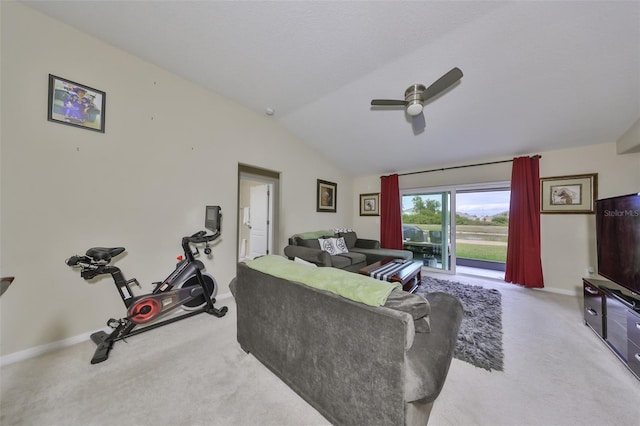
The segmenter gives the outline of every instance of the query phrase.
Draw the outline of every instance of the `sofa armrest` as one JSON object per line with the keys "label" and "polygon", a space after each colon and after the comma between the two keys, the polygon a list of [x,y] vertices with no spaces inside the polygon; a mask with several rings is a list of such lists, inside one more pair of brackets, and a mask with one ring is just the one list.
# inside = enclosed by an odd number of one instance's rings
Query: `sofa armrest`
{"label": "sofa armrest", "polygon": [[301,246],[291,245],[287,245],[284,250],[285,255],[290,259],[294,259],[296,257],[323,267],[328,267],[332,266],[331,256],[328,252],[318,249]]}
{"label": "sofa armrest", "polygon": [[463,307],[458,299],[448,294],[438,292],[426,294],[426,298],[431,308],[430,318],[431,332],[416,334],[411,348],[406,353],[406,359],[407,363],[405,397],[407,401],[411,402],[415,401],[428,402],[434,401],[442,389],[446,378],[457,342],[458,333],[463,314]]}
{"label": "sofa armrest", "polygon": [[380,243],[378,240],[368,239],[362,239],[358,238],[355,243],[355,247],[359,248],[368,249],[379,249],[380,247]]}

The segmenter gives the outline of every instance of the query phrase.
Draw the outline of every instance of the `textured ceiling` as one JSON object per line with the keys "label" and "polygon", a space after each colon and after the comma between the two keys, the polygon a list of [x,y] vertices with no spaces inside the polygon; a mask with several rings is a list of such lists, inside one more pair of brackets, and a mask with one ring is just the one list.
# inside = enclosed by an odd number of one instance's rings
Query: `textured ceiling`
{"label": "textured ceiling", "polygon": [[[640,116],[640,1],[555,1],[551,2],[431,1],[354,2],[301,1],[100,1],[22,1],[27,5],[212,90],[261,114],[269,107],[275,110],[273,118],[306,143],[312,145],[353,176],[423,169],[446,164],[460,164],[576,146],[616,141]],[[455,66],[465,72],[460,84],[425,107],[426,130],[415,136],[403,109],[371,109],[371,98],[403,99],[404,90],[414,82],[428,85]]]}

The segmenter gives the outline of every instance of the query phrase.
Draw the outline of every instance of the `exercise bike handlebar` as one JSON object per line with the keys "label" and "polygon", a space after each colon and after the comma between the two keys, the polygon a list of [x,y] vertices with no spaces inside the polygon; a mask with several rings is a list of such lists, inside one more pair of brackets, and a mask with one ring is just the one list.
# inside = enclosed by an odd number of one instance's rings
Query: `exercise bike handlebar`
{"label": "exercise bike handlebar", "polygon": [[208,243],[215,240],[220,236],[220,232],[216,230],[213,234],[207,235],[207,231],[200,231],[188,237],[183,237],[182,242],[182,247],[186,256],[189,257],[193,255],[188,245],[193,244]]}
{"label": "exercise bike handlebar", "polygon": [[191,236],[183,238],[183,242],[191,243],[194,244],[211,242],[219,237],[220,233],[217,231],[213,234],[207,235],[207,231],[199,231]]}
{"label": "exercise bike handlebar", "polygon": [[[69,267],[79,267],[83,269],[88,269],[95,270],[110,263],[112,257],[114,257],[125,251],[124,247],[108,248],[95,247],[87,250],[87,254],[83,256],[79,255],[74,255],[64,261]],[[185,252],[192,253],[188,246],[192,244],[208,243],[216,239],[220,236],[219,230],[212,234],[208,235],[206,231],[200,231],[190,236],[182,238],[182,246]]]}

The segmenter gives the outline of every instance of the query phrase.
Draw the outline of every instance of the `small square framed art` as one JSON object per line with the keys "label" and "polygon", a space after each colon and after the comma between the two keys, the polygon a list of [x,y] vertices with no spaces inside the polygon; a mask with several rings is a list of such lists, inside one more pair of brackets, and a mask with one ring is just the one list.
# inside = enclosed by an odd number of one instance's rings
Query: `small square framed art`
{"label": "small square framed art", "polygon": [[48,97],[48,120],[54,122],[103,133],[105,132],[105,117],[106,93],[102,91],[53,75],[49,74]]}

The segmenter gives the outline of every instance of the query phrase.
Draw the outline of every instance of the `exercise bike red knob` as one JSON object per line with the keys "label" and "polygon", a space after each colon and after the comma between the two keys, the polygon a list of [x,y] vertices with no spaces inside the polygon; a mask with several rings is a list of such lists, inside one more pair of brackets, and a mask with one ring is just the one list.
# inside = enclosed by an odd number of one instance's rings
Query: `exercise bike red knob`
{"label": "exercise bike red knob", "polygon": [[177,260],[180,261],[184,260],[184,258],[181,254],[180,256],[177,256]]}

